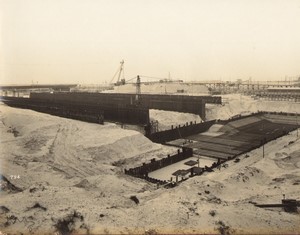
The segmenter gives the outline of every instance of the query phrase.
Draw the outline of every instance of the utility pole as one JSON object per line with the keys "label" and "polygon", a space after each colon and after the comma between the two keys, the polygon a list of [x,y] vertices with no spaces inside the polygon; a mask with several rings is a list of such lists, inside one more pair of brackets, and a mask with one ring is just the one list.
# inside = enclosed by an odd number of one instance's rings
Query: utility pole
{"label": "utility pole", "polygon": [[[266,137],[265,139],[265,134],[263,134],[262,144],[263,154],[263,159],[265,154],[264,148],[265,142]],[[262,128],[261,129],[262,133],[264,133],[264,124],[262,124]]]}
{"label": "utility pole", "polygon": [[136,104],[140,104],[141,87],[141,84],[140,77],[141,76],[137,75],[136,88]]}
{"label": "utility pole", "polygon": [[264,147],[265,143],[263,139],[263,159],[264,157],[264,152],[265,154]]}
{"label": "utility pole", "polygon": [[298,138],[298,113],[296,113],[296,118],[297,132],[297,140]]}

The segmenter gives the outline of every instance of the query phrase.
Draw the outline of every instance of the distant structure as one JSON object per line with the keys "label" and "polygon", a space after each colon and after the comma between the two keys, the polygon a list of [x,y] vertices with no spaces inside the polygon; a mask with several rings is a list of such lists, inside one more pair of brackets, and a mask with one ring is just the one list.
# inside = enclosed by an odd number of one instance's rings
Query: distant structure
{"label": "distant structure", "polygon": [[263,99],[274,100],[283,100],[299,102],[300,100],[300,78],[294,80],[274,81],[254,81],[253,82],[251,78],[243,82],[240,78],[236,82],[222,81],[208,81],[196,82],[193,84],[201,84],[205,85],[209,88],[211,95],[234,93],[239,93],[247,95],[253,95]]}
{"label": "distant structure", "polygon": [[4,96],[23,97],[29,97],[31,91],[32,92],[50,92],[54,91],[67,92],[71,91],[72,89],[77,87],[77,84],[45,84],[41,85],[37,84],[34,84],[30,85],[0,85],[0,96]]}

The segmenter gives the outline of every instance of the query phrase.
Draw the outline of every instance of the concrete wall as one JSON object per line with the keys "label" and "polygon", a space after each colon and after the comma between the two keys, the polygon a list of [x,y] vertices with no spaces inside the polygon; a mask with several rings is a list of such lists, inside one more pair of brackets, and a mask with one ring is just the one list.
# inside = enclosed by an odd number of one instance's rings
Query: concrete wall
{"label": "concrete wall", "polygon": [[[202,119],[205,119],[205,103],[212,103],[221,104],[221,97],[201,96],[170,95],[162,95],[142,94],[140,97],[140,102],[141,106],[150,109],[159,109],[163,110],[183,112],[192,113],[200,115]],[[135,105],[136,94],[105,93],[99,93],[77,92],[56,92],[54,93],[31,93],[30,98],[37,100],[46,100],[54,102],[59,101],[59,102],[68,103],[70,102],[75,103],[79,103],[99,105],[103,104],[112,105],[117,105],[118,107],[122,107],[125,105]]]}
{"label": "concrete wall", "polygon": [[207,131],[214,123],[215,125],[215,119],[211,121],[195,124],[191,124],[173,129],[160,132],[153,133],[145,136],[148,138],[152,141],[158,143],[165,143],[174,140],[197,134],[203,132]]}
{"label": "concrete wall", "polygon": [[97,105],[92,103],[88,104],[84,102],[61,102],[57,100],[53,99],[48,100],[44,99],[25,98],[9,97],[0,97],[3,102],[10,106],[29,109],[54,115],[59,116],[81,120],[91,122],[98,122],[99,118],[99,115],[103,115],[105,121],[112,121],[131,124],[145,125],[145,124],[149,123],[149,110],[145,108],[138,107],[131,105],[122,105],[124,106],[103,104]]}
{"label": "concrete wall", "polygon": [[152,159],[150,163],[144,163],[141,167],[131,168],[128,170],[125,169],[125,174],[127,174],[135,176],[148,176],[148,173],[162,168],[175,163],[183,160],[193,156],[193,149],[189,148],[182,148],[182,151],[178,150],[177,154],[170,156],[169,154],[167,158],[159,159],[161,160]]}

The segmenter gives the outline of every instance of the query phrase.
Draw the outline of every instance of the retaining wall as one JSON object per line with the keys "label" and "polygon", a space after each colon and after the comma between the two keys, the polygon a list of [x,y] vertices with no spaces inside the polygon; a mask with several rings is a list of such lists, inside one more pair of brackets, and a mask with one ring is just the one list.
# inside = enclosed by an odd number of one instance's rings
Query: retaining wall
{"label": "retaining wall", "polygon": [[139,107],[132,105],[116,105],[94,104],[87,104],[84,102],[70,103],[72,102],[58,102],[54,100],[47,100],[31,98],[7,97],[1,97],[1,100],[8,105],[21,108],[25,108],[54,115],[86,121],[91,122],[99,123],[101,118],[107,121],[114,121],[123,123],[143,125],[149,123],[149,110],[145,108]]}
{"label": "retaining wall", "polygon": [[[207,96],[197,96],[175,95],[164,95],[144,94],[140,94],[140,105],[145,108],[150,109],[159,109],[163,110],[183,112],[192,113],[200,115],[202,119],[205,119],[205,104],[208,103],[221,104],[221,97]],[[135,105],[136,94],[107,93],[99,93],[77,92],[59,92],[49,93],[43,92],[41,93],[31,93],[29,98],[40,100],[45,100],[53,102],[64,102],[81,103],[103,105]]]}
{"label": "retaining wall", "polygon": [[[170,156],[169,154],[167,158],[165,158],[158,160],[152,159],[150,163],[145,163],[141,166],[133,168],[131,168],[128,170],[125,169],[125,174],[129,175],[146,180],[152,183],[155,183],[161,185],[166,185],[169,181],[156,179],[148,176],[149,173],[151,172],[167,166],[186,159],[192,157],[193,155],[193,150],[190,148],[183,147],[181,152],[180,153],[180,149],[177,154]],[[190,177],[196,176],[197,175],[201,175],[205,172],[212,172],[214,168],[221,167],[221,164],[225,162],[218,158],[218,162],[213,163],[212,167],[207,167],[203,168],[201,172],[195,173],[194,172],[193,167],[191,167],[190,172]],[[171,182],[174,183],[178,183],[188,179],[183,177],[180,179],[176,177],[176,182]]]}
{"label": "retaining wall", "polygon": [[131,175],[134,176],[145,179],[148,178],[148,173],[159,169],[175,163],[183,160],[193,156],[193,150],[190,148],[183,147],[185,148],[182,148],[182,151],[178,150],[177,154],[170,156],[169,154],[167,158],[165,158],[158,160],[152,159],[150,163],[144,163],[141,167],[131,168],[128,170],[125,169],[125,174]]}
{"label": "retaining wall", "polygon": [[146,137],[150,139],[152,141],[158,143],[165,143],[174,140],[187,137],[193,135],[203,132],[207,131],[214,123],[215,125],[215,120],[194,124],[192,123],[187,123],[186,125],[173,128],[174,129],[154,133],[150,134],[147,134]]}

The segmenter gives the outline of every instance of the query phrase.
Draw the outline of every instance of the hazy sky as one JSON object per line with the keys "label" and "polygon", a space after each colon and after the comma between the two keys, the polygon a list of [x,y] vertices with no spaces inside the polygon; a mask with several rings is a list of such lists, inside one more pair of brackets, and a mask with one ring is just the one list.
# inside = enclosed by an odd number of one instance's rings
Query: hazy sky
{"label": "hazy sky", "polygon": [[252,76],[252,80],[267,79],[271,80],[300,77],[300,0],[134,0],[0,0],[1,32],[0,53],[0,84],[41,83],[99,83],[111,80],[118,67],[121,60],[125,59],[125,78],[129,79],[137,75],[160,77],[168,77],[169,71],[172,78],[188,80],[227,79],[247,79]]}

